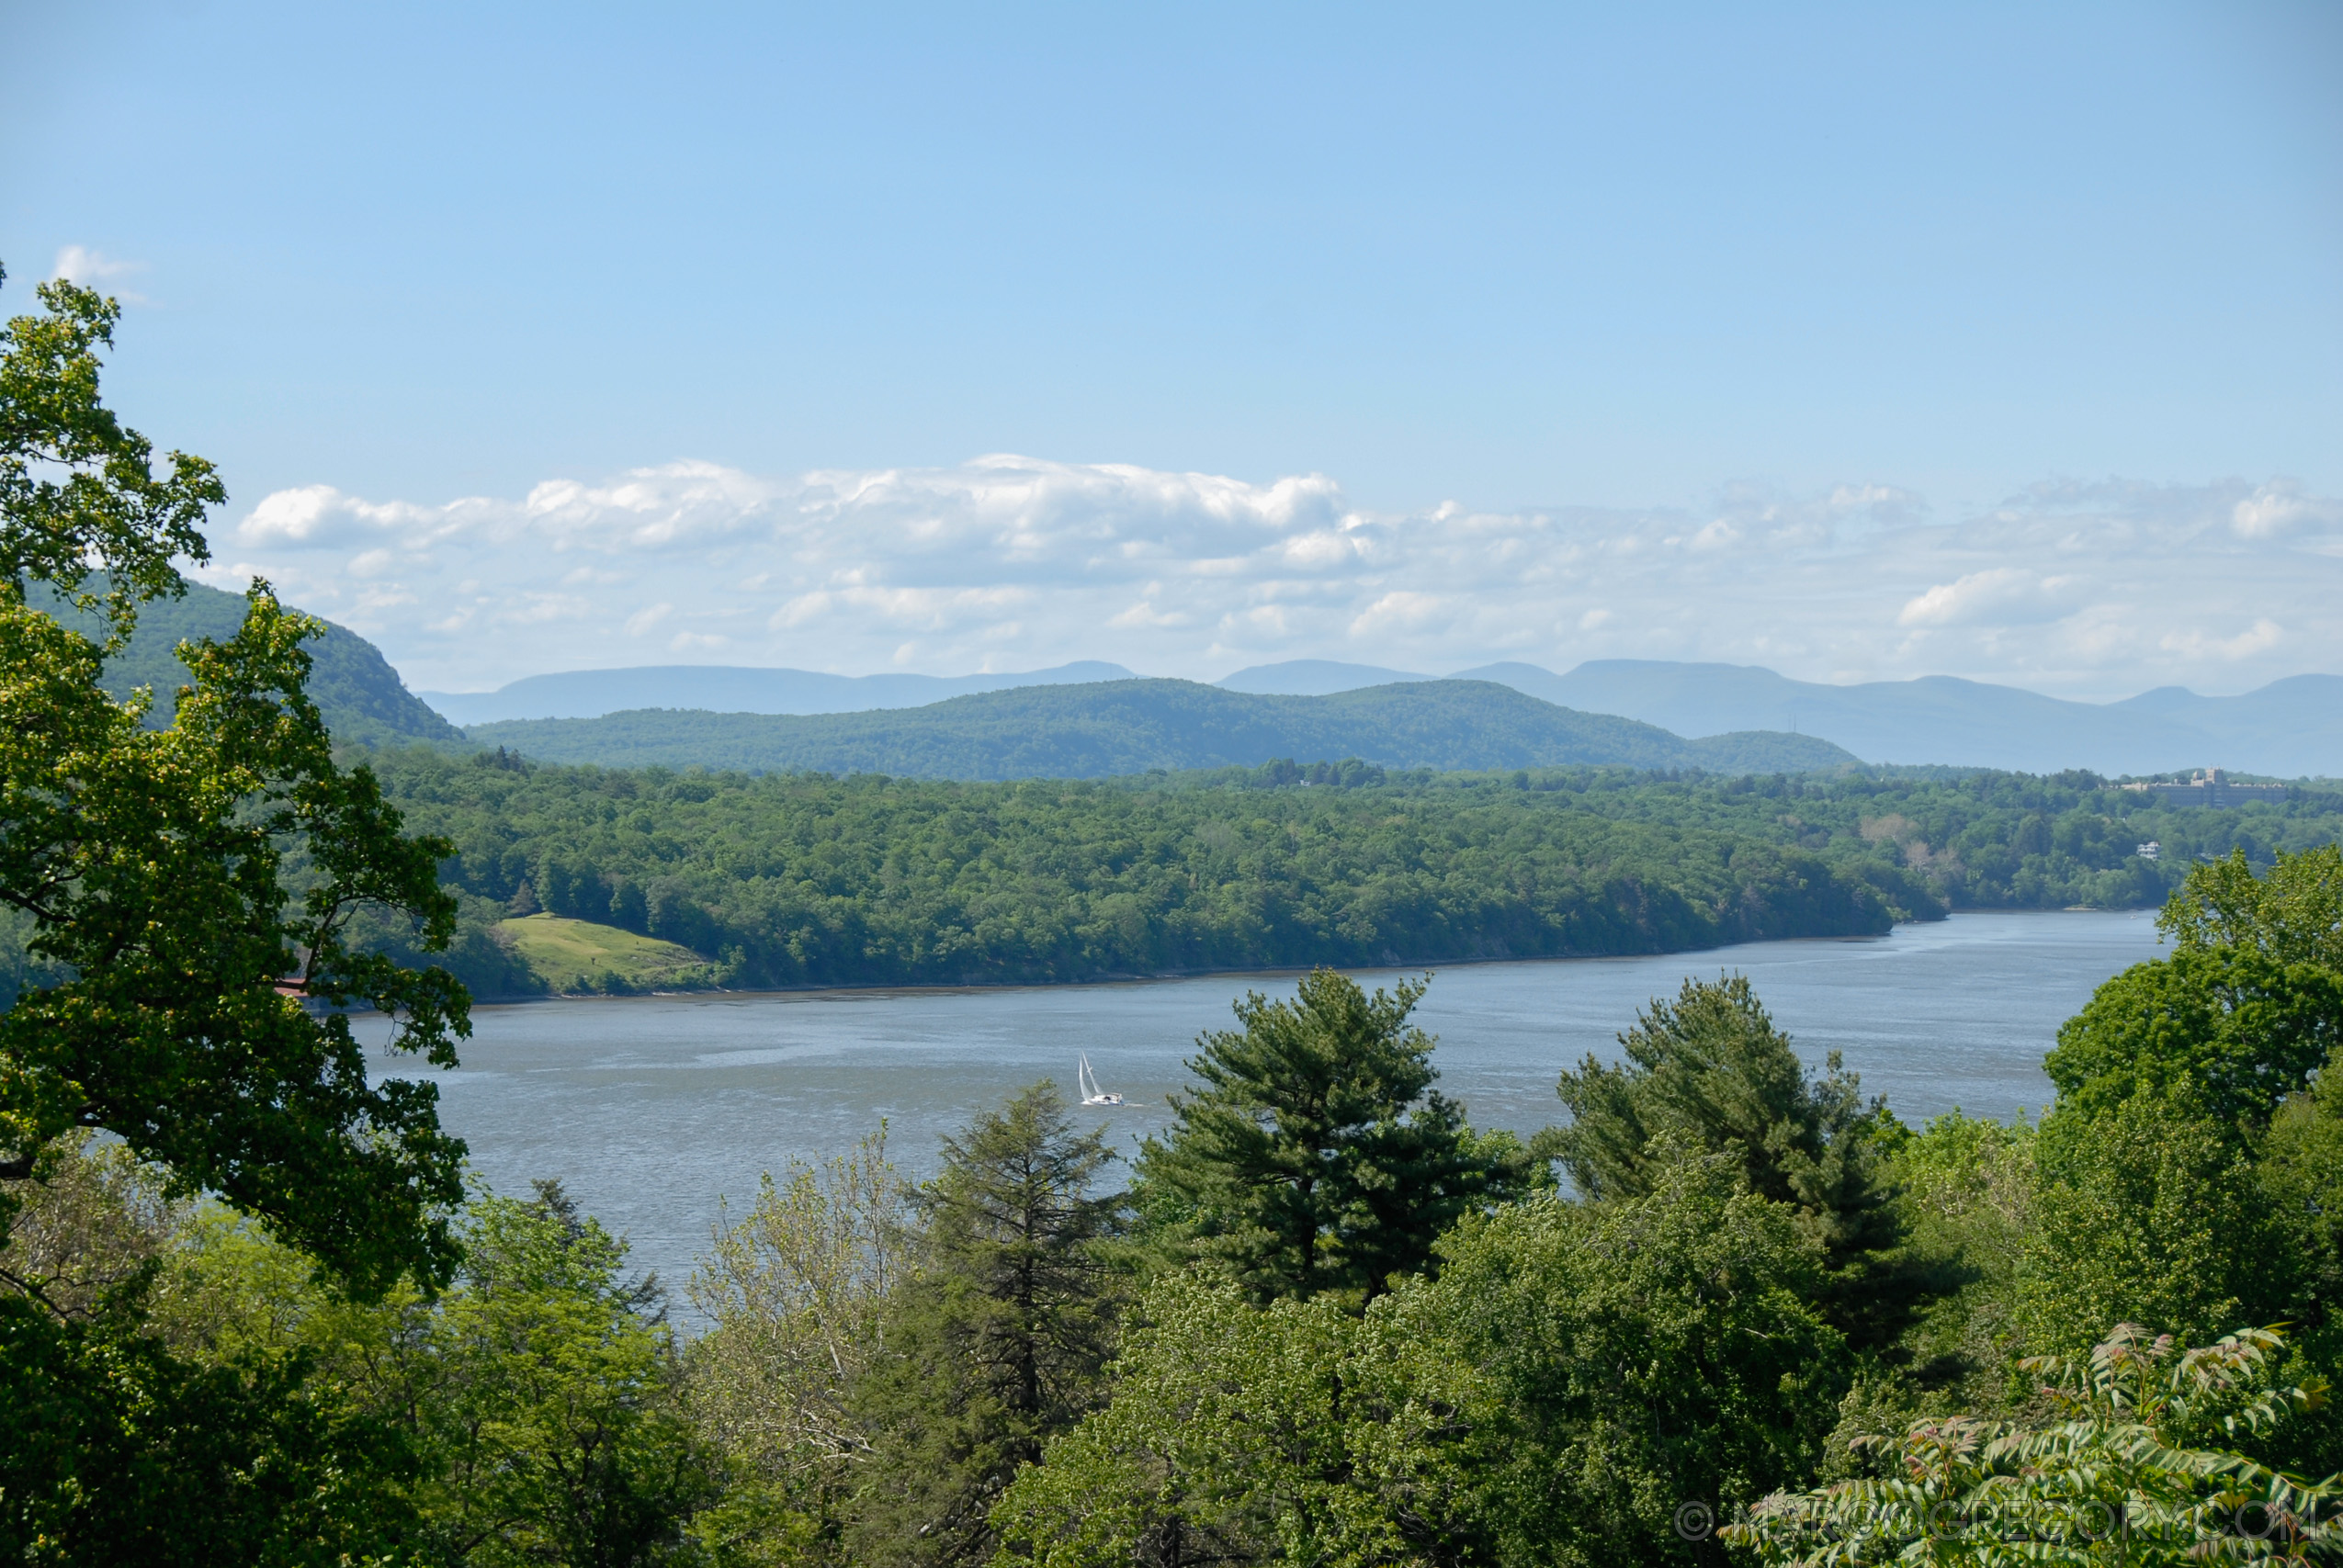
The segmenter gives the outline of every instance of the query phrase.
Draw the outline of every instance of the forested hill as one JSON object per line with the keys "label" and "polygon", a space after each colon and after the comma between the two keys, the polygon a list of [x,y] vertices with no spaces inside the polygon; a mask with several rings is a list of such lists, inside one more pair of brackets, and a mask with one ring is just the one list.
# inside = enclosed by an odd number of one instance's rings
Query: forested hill
{"label": "forested hill", "polygon": [[1439,775],[1274,766],[1186,778],[972,783],[558,767],[492,752],[466,759],[413,748],[378,753],[373,762],[413,829],[447,834],[458,850],[443,874],[463,895],[465,933],[450,965],[485,993],[525,987],[488,932],[496,920],[537,908],[668,939],[719,963],[729,985],[761,986],[1053,982],[1182,971],[1660,952],[1765,938],[1866,934],[1962,908],[2142,907],[2160,902],[2195,858],[2242,847],[2256,860],[2336,840],[2343,795],[2307,791],[2233,809],[2182,806],[2105,786],[2096,776],[1715,778],[1588,769]]}
{"label": "forested hill", "polygon": [[[329,621],[323,634],[306,644],[313,661],[310,694],[337,739],[371,744],[458,740],[459,731],[412,694],[373,643]],[[168,722],[178,689],[191,679],[174,651],[181,641],[204,637],[226,640],[242,626],[247,604],[243,596],[189,582],[183,598],[153,600],[141,608],[135,635],[129,647],[107,665],[106,683],[119,699],[142,684],[154,690],[153,721]],[[89,636],[95,624],[51,598],[41,606]]]}
{"label": "forested hill", "polygon": [[640,709],[591,719],[515,721],[469,727],[470,739],[549,761],[732,769],[755,773],[817,772],[945,779],[1080,778],[1258,765],[1281,757],[1310,761],[1356,758],[1391,769],[1485,770],[1585,764],[1727,773],[1801,773],[1855,764],[1852,755],[1816,738],[1761,730],[1688,740],[1647,724],[1563,708],[1490,682],[1444,681],[1383,686],[1327,696],[1260,695],[1175,680],[1134,680],[1032,687],[963,696],[921,708],[802,716]]}

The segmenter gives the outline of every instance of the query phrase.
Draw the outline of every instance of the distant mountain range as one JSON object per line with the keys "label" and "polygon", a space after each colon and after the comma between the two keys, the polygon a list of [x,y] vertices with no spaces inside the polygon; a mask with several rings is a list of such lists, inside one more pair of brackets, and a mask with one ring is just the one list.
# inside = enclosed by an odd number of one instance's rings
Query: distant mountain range
{"label": "distant mountain range", "polygon": [[[2113,775],[2164,773],[2209,765],[2277,776],[2343,776],[2343,677],[2303,674],[2237,697],[2205,697],[2171,686],[2109,705],[2066,701],[2015,688],[1946,677],[1838,686],[1795,681],[1758,666],[1602,660],[1561,674],[1520,661],[1476,667],[1448,679],[1495,682],[1568,709],[1635,719],[1688,738],[1756,728],[1817,736],[1868,762],[1986,766],[2043,773],[2077,766]],[[752,714],[828,714],[912,707],[970,693],[1133,678],[1122,666],[1092,661],[1018,675],[844,677],[801,671],[678,666],[577,672],[528,678],[491,694],[424,694],[447,716],[465,724],[523,717],[586,717],[634,708],[696,708]],[[1242,669],[1217,683],[1224,690],[1255,695],[1317,696],[1436,679],[1422,673],[1331,660],[1304,660]]]}
{"label": "distant mountain range", "polygon": [[657,666],[564,672],[526,677],[492,692],[469,694],[419,693],[420,697],[454,723],[466,726],[515,719],[589,718],[630,709],[673,708],[761,714],[828,714],[922,706],[959,695],[1032,685],[1105,682],[1136,678],[1133,671],[1111,662],[1082,661],[1030,672],[946,677],[905,673],[846,676],[791,669],[720,666]]}
{"label": "distant mountain range", "polygon": [[[1839,686],[1794,681],[1758,666],[1630,660],[1589,661],[1563,675],[1521,661],[1488,665],[1446,678],[1332,660],[1296,660],[1240,670],[1215,686],[1138,678],[1119,665],[1092,660],[1018,674],[841,676],[804,671],[710,666],[650,667],[535,676],[483,694],[411,694],[371,642],[331,622],[314,642],[312,694],[339,738],[368,742],[506,743],[549,761],[889,773],[974,778],[1079,775],[1359,757],[1384,766],[1486,769],[1587,762],[1745,772],[1809,771],[1855,762],[1984,766],[2043,773],[2077,766],[2117,776],[2213,765],[2279,777],[2343,776],[2343,676],[2303,674],[2230,698],[2165,686],[2119,703],[2088,705],[1949,676]],[[107,667],[111,688],[153,685],[162,719],[187,673],[172,650],[183,637],[232,636],[243,615],[243,596],[189,583],[185,598],[149,604],[131,645]]]}
{"label": "distant mountain range", "polygon": [[510,721],[468,727],[473,743],[510,746],[535,759],[618,766],[671,765],[772,772],[800,770],[957,779],[1080,778],[1261,764],[1281,757],[1307,762],[1354,757],[1392,769],[1492,770],[1576,764],[1695,768],[1726,773],[1806,772],[1854,765],[1851,755],[1818,738],[1756,731],[1691,740],[1627,718],[1570,711],[1493,682],[1457,681],[1387,685],[1327,696],[1259,695],[1181,681],[1135,679],[1097,683],[1029,686],[962,696],[917,709],[790,716],[642,709],[590,718]]}
{"label": "distant mountain range", "polygon": [[[399,675],[373,644],[347,628],[327,622],[323,633],[305,645],[313,660],[310,694],[336,739],[375,744],[417,741],[457,742],[463,739],[458,729],[407,690]],[[177,690],[193,677],[174,651],[181,641],[205,637],[221,640],[233,637],[243,625],[247,604],[243,596],[189,582],[183,598],[152,600],[140,610],[135,634],[126,649],[106,664],[104,682],[119,699],[141,685],[154,690],[152,722],[167,723],[174,710]],[[50,596],[40,605],[90,636],[96,623]]]}
{"label": "distant mountain range", "polygon": [[[1971,765],[2040,773],[2079,767],[2111,775],[2159,773],[2206,765],[2284,777],[2343,775],[2343,676],[2298,675],[2234,697],[2206,697],[2172,686],[2109,705],[2072,702],[2013,688],[1948,677],[1839,686],[1794,681],[1763,667],[1605,660],[1583,663],[1563,675],[1526,663],[1500,663],[1461,671],[1453,679],[1495,681],[1563,706],[1628,716],[1695,737],[1729,727],[1756,727],[1821,736],[1873,763]],[[1222,683],[1242,690],[1328,692],[1425,677],[1380,669],[1304,660],[1242,670]]]}

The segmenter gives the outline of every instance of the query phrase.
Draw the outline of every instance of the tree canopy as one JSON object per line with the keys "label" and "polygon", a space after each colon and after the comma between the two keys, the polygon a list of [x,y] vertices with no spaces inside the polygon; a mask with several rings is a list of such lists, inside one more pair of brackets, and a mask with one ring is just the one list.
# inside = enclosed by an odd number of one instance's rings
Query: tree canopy
{"label": "tree canopy", "polygon": [[[111,624],[108,639],[129,635],[140,601],[171,593],[180,585],[175,558],[209,558],[200,525],[208,510],[227,499],[210,463],[174,450],[164,477],[153,475],[153,446],[105,406],[100,396],[100,350],[112,346],[119,303],[62,278],[38,285],[40,314],[15,317],[0,329],[0,598],[21,604],[28,583],[46,583],[86,611],[100,611]],[[94,572],[104,573],[103,592],[84,591]]]}
{"label": "tree canopy", "polygon": [[1158,1225],[1194,1251],[1226,1265],[1246,1288],[1263,1299],[1335,1294],[1362,1301],[1380,1292],[1389,1275],[1424,1268],[1437,1235],[1475,1207],[1504,1201],[1528,1185],[1528,1160],[1510,1137],[1477,1138],[1464,1122],[1462,1109],[1431,1089],[1432,1037],[1407,1021],[1425,985],[1408,981],[1370,996],[1343,976],[1321,969],[1303,977],[1291,1002],[1251,993],[1234,1006],[1242,1030],[1208,1032],[1189,1066],[1201,1087],[1172,1102],[1176,1122],[1161,1140],[1149,1140],[1139,1159],[1140,1203]]}
{"label": "tree canopy", "polygon": [[1751,1191],[1795,1209],[1829,1263],[1840,1296],[1839,1325],[1869,1344],[1893,1337],[1919,1282],[1892,1257],[1902,1239],[1902,1220],[1882,1170],[1881,1136],[1887,1124],[1884,1101],[1863,1102],[1858,1079],[1832,1052],[1821,1075],[1806,1072],[1743,976],[1728,976],[1713,982],[1687,980],[1674,1001],[1658,998],[1618,1039],[1625,1059],[1615,1066],[1590,1055],[1556,1086],[1572,1121],[1551,1136],[1552,1147],[1581,1193],[1595,1199],[1642,1197],[1689,1147],[1724,1156]]}
{"label": "tree canopy", "polygon": [[[462,1145],[439,1130],[432,1085],[369,1077],[347,1010],[375,1007],[396,1020],[393,1044],[445,1065],[468,1026],[468,994],[446,971],[413,971],[349,939],[359,910],[385,911],[426,947],[452,935],[457,903],[437,886],[444,842],[410,837],[368,769],[343,769],[306,686],[312,621],[286,614],[260,581],[235,636],[181,646],[192,679],[167,726],[149,727],[146,694],[118,702],[102,684],[102,660],[130,636],[141,604],[178,589],[175,558],[206,558],[198,523],[225,495],[207,463],[178,453],[157,479],[150,444],[98,400],[98,350],[110,344],[118,307],[88,291],[55,282],[40,289],[43,310],[0,330],[0,901],[30,959],[0,1024],[0,1554],[29,1561],[373,1560],[412,1540],[413,1451],[393,1426],[317,1393],[305,1356],[187,1358],[153,1331],[146,1314],[164,1249],[153,1236],[117,1252],[137,1261],[95,1290],[86,1258],[15,1242],[9,1223],[28,1205],[43,1215],[40,1241],[75,1233],[50,1190],[93,1191],[69,1176],[96,1133],[152,1169],[165,1199],[206,1192],[250,1216],[354,1300],[442,1287],[455,1276]],[[95,618],[87,637],[28,601],[37,587]]]}

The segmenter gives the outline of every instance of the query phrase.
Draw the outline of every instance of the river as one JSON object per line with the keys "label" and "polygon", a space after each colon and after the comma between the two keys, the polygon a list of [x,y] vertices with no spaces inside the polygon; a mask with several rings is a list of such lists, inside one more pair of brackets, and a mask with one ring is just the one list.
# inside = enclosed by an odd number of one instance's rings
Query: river
{"label": "river", "polygon": [[[461,1068],[441,1074],[443,1122],[469,1142],[477,1173],[496,1190],[524,1195],[532,1178],[555,1177],[679,1292],[727,1195],[737,1206],[754,1195],[760,1171],[842,1151],[886,1118],[893,1156],[913,1175],[932,1171],[937,1138],[976,1111],[1047,1075],[1071,1093],[1078,1053],[1087,1053],[1101,1082],[1133,1103],[1097,1115],[1125,1151],[1164,1122],[1198,1032],[1230,1024],[1229,1002],[1250,988],[1290,995],[1290,974],[1048,987],[729,994],[549,1001],[479,1008]],[[1833,1049],[1912,1124],[1952,1108],[2004,1118],[2051,1098],[2040,1064],[2058,1028],[2108,976],[2158,952],[2151,912],[1963,914],[1873,939],[1778,942],[1666,956],[1462,964],[1438,971],[1416,1017],[1439,1038],[1440,1089],[1466,1104],[1474,1123],[1530,1133],[1556,1119],[1556,1074],[1589,1053],[1615,1058],[1615,1035],[1654,995],[1672,994],[1684,978],[1740,971],[1811,1064]],[[1354,971],[1370,987],[1401,972]]]}

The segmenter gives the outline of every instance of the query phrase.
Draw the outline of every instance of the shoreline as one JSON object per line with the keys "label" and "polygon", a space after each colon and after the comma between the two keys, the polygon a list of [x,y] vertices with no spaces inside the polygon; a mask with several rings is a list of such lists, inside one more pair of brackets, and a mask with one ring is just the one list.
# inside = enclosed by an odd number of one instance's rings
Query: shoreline
{"label": "shoreline", "polygon": [[1270,981],[1292,979],[1322,965],[1348,975],[1375,975],[1536,964],[1578,964],[1629,961],[1797,942],[1858,944],[1885,942],[1905,926],[1940,927],[1967,915],[2053,919],[2072,914],[2116,915],[2150,913],[2160,905],[2111,908],[2075,906],[2051,909],[1958,909],[1936,919],[1902,921],[1881,934],[1807,935],[1755,939],[1710,946],[1589,953],[1514,955],[1349,964],[1217,968],[1108,975],[1065,980],[806,986],[649,990],[616,994],[592,991],[515,994],[473,998],[475,1008],[521,1008],[556,1002],[625,1002],[706,998],[748,1000],[763,998],[837,998],[988,995],[1022,991],[1048,992],[1091,987],[1137,987],[1212,977],[1256,977]]}

